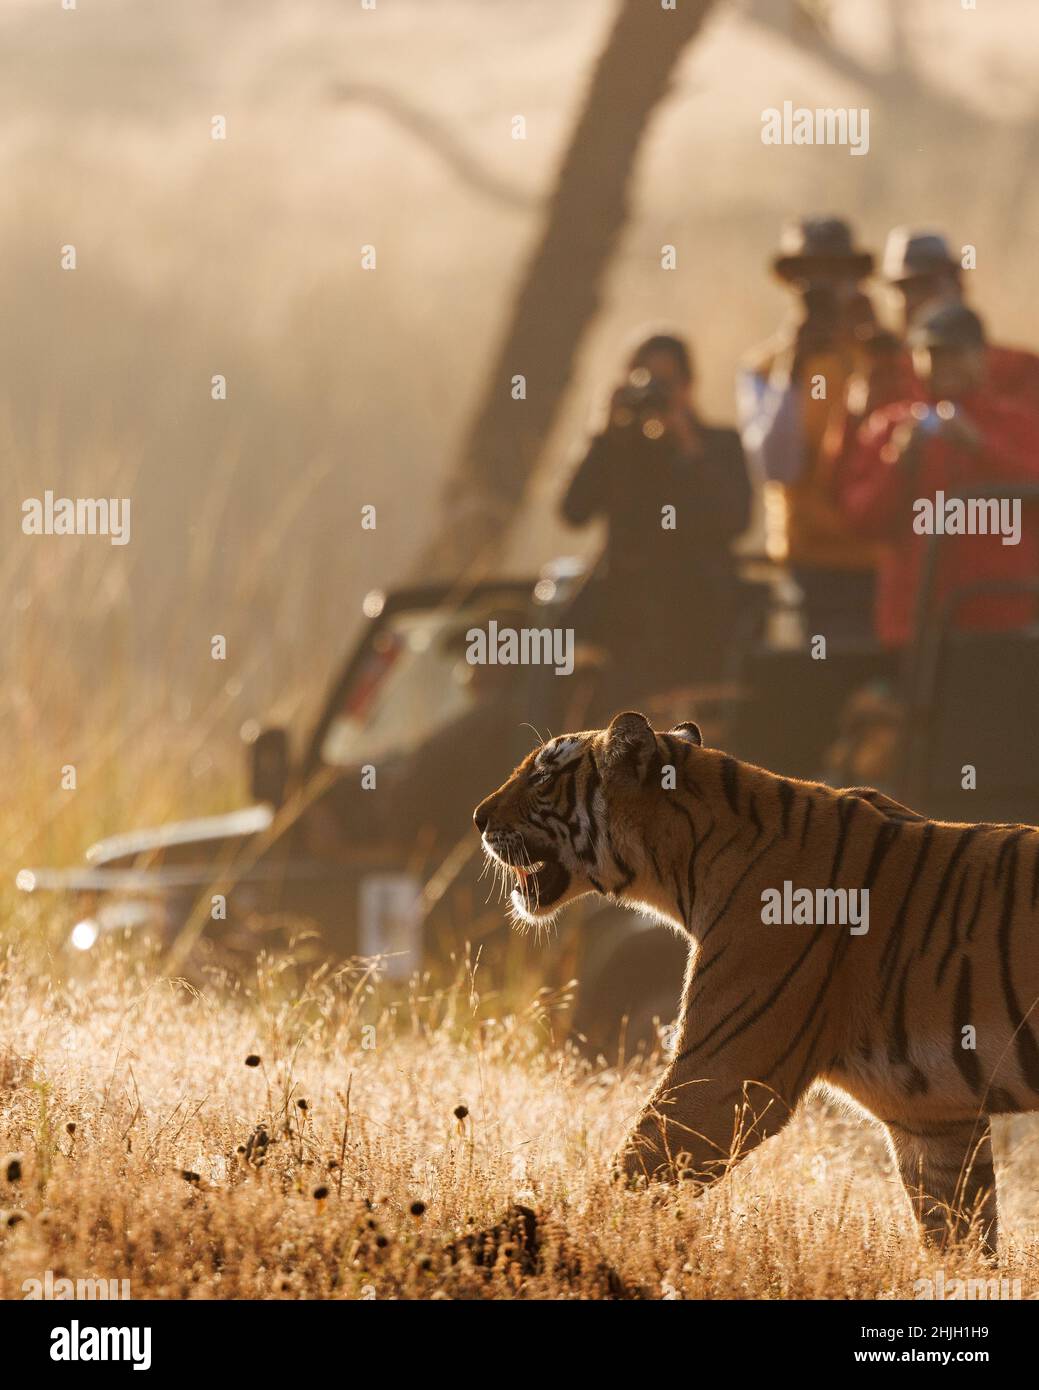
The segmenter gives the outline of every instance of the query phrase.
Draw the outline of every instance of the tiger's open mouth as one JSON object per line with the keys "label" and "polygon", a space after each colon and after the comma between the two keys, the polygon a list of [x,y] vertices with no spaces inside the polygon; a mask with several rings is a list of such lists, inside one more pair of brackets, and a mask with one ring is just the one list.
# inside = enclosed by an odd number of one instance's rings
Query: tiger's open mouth
{"label": "tiger's open mouth", "polygon": [[505,839],[484,835],[484,847],[489,856],[511,874],[515,882],[511,897],[514,906],[521,915],[528,918],[539,917],[563,896],[570,884],[571,875],[555,855],[543,849],[537,859],[528,857],[529,853],[519,839]]}
{"label": "tiger's open mouth", "polygon": [[543,858],[527,867],[509,866],[517,881],[513,896],[514,904],[528,913],[537,915],[553,905],[564,894],[570,883],[570,874],[558,860],[553,858]]}

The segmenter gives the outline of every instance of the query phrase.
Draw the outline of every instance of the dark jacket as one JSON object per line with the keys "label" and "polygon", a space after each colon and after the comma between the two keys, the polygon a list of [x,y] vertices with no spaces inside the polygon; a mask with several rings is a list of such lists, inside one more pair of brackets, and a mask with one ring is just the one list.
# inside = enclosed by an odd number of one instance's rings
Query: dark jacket
{"label": "dark jacket", "polygon": [[[722,673],[740,601],[740,586],[731,552],[732,542],[749,524],[751,493],[739,435],[732,430],[699,426],[700,452],[686,456],[666,439],[651,442],[635,431],[611,431],[596,438],[577,470],[562,504],[562,516],[575,526],[602,517],[609,530],[597,574],[579,599],[572,617],[578,640],[600,644],[612,653],[617,670],[637,674],[646,691],[717,677]],[[674,529],[662,525],[665,508],[675,508],[667,516]]]}
{"label": "dark jacket", "polygon": [[[704,586],[732,573],[731,544],[749,523],[751,494],[740,438],[735,430],[698,426],[702,452],[697,456],[684,456],[666,439],[651,441],[636,433],[613,431],[597,436],[573,477],[562,504],[562,515],[573,526],[604,518],[608,528],[603,569],[610,582],[637,578],[674,589],[676,596],[695,596]],[[674,530],[663,527],[664,507],[674,507]]]}

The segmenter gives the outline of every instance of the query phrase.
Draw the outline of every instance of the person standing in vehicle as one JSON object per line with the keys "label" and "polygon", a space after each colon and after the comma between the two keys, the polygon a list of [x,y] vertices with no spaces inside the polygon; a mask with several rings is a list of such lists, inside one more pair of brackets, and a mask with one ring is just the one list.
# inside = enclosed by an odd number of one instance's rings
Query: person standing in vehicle
{"label": "person standing in vehicle", "polygon": [[693,404],[693,367],[688,344],[675,334],[654,334],[640,343],[628,361],[625,379],[612,395],[607,426],[592,442],[569,485],[560,507],[563,518],[576,527],[600,518],[606,521],[607,539],[596,577],[585,592],[578,635],[607,647],[618,665],[638,670],[646,688],[708,678],[719,672],[740,592],[731,547],[750,519],[750,485],[737,432],[705,424]]}
{"label": "person standing in vehicle", "polygon": [[[961,302],[940,303],[913,326],[909,336],[917,382],[916,396],[876,411],[861,429],[841,487],[841,503],[850,526],[883,542],[876,610],[876,634],[887,647],[904,647],[912,638],[926,550],[934,530],[950,531],[943,543],[934,600],[938,604],[954,589],[981,581],[1032,581],[1039,577],[1039,539],[1033,503],[986,511],[986,531],[950,529],[944,517],[947,499],[975,484],[1039,484],[1039,414],[996,392],[986,378],[987,354],[982,320]],[[957,608],[957,627],[995,631],[1022,626],[1034,620],[1036,604],[1031,593],[977,594]],[[1001,530],[991,527],[997,516]]]}
{"label": "person standing in vehicle", "polygon": [[823,633],[833,642],[869,640],[877,550],[875,544],[854,533],[836,502],[826,442],[843,422],[849,380],[872,370],[876,322],[862,284],[873,268],[873,255],[855,247],[848,223],[834,217],[811,217],[786,226],[772,270],[795,294],[796,314],[770,341],[750,353],[738,374],[737,389],[743,446],[766,486],[766,524],[769,552],[787,560],[804,596],[804,610],[810,633]]}
{"label": "person standing in vehicle", "polygon": [[[898,227],[888,234],[882,264],[882,277],[898,297],[901,338],[879,329],[868,342],[872,356],[864,375],[854,377],[848,385],[845,417],[839,428],[829,431],[823,445],[827,470],[840,491],[844,474],[856,449],[859,429],[875,410],[904,400],[925,399],[925,393],[913,368],[912,355],[905,340],[914,322],[929,310],[944,304],[964,303],[963,272],[942,234]],[[1039,410],[1039,356],[1026,350],[988,343],[985,349],[984,377],[986,390],[1031,410]]]}

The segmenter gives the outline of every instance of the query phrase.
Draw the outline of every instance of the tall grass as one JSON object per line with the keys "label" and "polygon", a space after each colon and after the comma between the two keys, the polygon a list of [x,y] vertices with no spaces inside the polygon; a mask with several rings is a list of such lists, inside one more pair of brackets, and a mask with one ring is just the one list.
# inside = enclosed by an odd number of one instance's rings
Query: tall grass
{"label": "tall grass", "polygon": [[[468,967],[445,991],[414,986],[410,999],[391,1006],[363,964],[306,974],[285,961],[262,960],[247,985],[214,977],[201,988],[159,977],[149,956],[108,940],[91,979],[46,983],[11,951],[0,973],[0,1208],[0,1297],[17,1298],[29,1278],[127,1278],[134,1297],[541,1298],[912,1298],[918,1279],[995,1277],[970,1246],[939,1255],[922,1250],[880,1133],[817,1099],[717,1187],[623,1191],[611,1180],[610,1157],[650,1084],[654,1063],[613,1068],[546,1045],[554,1001],[539,996],[517,1013],[488,1016]],[[1035,1142],[1002,1133],[1003,1278],[1020,1280],[1023,1297],[1039,1295],[1039,1245],[1031,1200],[1039,1175]],[[516,1203],[535,1225],[501,1223]]]}

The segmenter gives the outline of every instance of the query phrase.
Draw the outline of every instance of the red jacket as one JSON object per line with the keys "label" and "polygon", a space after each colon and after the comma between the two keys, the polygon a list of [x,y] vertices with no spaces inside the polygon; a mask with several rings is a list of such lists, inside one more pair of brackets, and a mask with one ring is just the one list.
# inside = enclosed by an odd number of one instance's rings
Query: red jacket
{"label": "red jacket", "polygon": [[[822,447],[823,458],[822,475],[830,480],[834,491],[839,493],[850,460],[854,453],[856,438],[865,412],[905,401],[926,399],[914,371],[911,354],[904,350],[877,363],[872,376],[857,382],[855,393],[860,402],[854,408],[846,402],[836,420],[829,425]],[[986,351],[985,390],[1039,414],[1039,356],[1027,350],[999,345],[987,345]]]}
{"label": "red jacket", "polygon": [[[980,433],[984,444],[979,455],[939,438],[925,440],[920,448],[918,468],[895,462],[891,438],[897,426],[911,415],[912,403],[905,401],[876,410],[859,431],[852,454],[840,479],[839,500],[850,522],[863,533],[887,542],[878,569],[876,627],[879,638],[889,646],[904,646],[912,636],[918,590],[930,535],[915,532],[917,499],[935,501],[937,492],[950,494],[979,483],[1039,483],[1039,414],[997,396],[987,387],[960,402],[960,408]],[[935,600],[936,604],[954,589],[978,580],[1018,580],[1039,577],[1039,532],[1034,504],[1020,506],[1020,543],[1004,545],[1002,534],[947,535],[940,541]],[[995,630],[1024,626],[1035,618],[1035,601],[1030,595],[970,598],[955,611],[956,627]]]}

